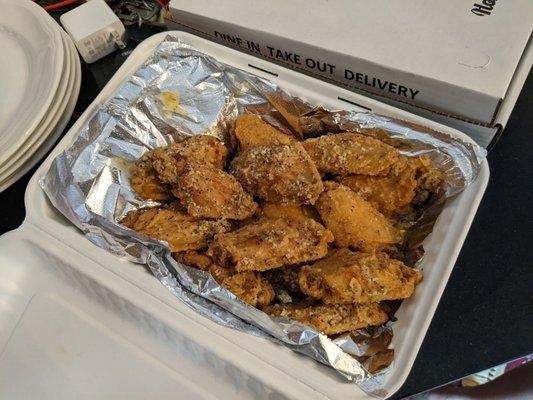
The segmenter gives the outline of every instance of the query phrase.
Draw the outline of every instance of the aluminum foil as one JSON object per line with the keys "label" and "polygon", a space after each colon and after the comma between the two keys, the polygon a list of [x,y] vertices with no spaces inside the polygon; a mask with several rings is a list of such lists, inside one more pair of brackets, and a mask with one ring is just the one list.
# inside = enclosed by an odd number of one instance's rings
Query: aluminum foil
{"label": "aluminum foil", "polygon": [[[484,152],[481,148],[428,129],[370,113],[325,110],[291,96],[274,83],[220,62],[169,35],[154,51],[146,61],[86,123],[71,146],[56,158],[41,183],[51,202],[95,244],[131,261],[148,265],[155,276],[177,297],[203,315],[223,325],[259,336],[270,338],[333,368],[371,394],[384,397],[383,383],[387,370],[374,374],[368,371],[372,367],[366,361],[379,354],[375,366],[392,355],[381,331],[379,352],[368,353],[369,333],[353,333],[332,339],[304,325],[281,318],[271,317],[243,302],[221,286],[206,272],[183,265],[174,260],[166,243],[144,236],[117,223],[128,211],[158,204],[138,198],[129,186],[129,169],[132,163],[148,150],[168,144],[184,136],[208,133],[228,142],[227,132],[237,115],[246,111],[256,113],[285,132],[304,138],[327,132],[354,131],[379,137],[395,146],[407,155],[426,154],[446,171],[446,180],[441,199],[457,194],[476,178]],[[428,234],[440,208],[435,209],[421,226],[417,240],[413,240],[413,249]],[[169,105],[167,93],[174,93],[174,101]]]}

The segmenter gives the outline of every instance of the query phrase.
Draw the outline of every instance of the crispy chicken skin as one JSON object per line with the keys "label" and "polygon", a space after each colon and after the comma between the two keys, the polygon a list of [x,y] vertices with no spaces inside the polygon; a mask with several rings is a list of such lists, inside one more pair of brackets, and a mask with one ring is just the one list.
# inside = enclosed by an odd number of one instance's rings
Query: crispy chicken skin
{"label": "crispy chicken skin", "polygon": [[378,176],[350,175],[343,177],[339,177],[337,181],[351,189],[360,196],[371,203],[375,208],[385,215],[391,217],[396,215],[403,214],[409,211],[409,205],[415,201],[415,196],[419,197],[423,191],[423,197],[427,197],[427,191],[434,191],[441,184],[443,177],[442,171],[433,167],[430,161],[427,157],[422,156],[411,158],[400,156],[398,162],[393,165],[390,172],[387,176]]}
{"label": "crispy chicken skin", "polygon": [[193,217],[180,210],[174,205],[169,206],[138,210],[128,213],[121,223],[130,228],[151,237],[168,242],[172,252],[176,252],[206,248],[209,242],[215,234],[228,231],[231,225],[225,220],[204,220]]}
{"label": "crispy chicken skin", "polygon": [[286,266],[284,267],[278,268],[267,271],[264,274],[265,278],[272,284],[276,293],[281,289],[289,294],[302,294],[299,284],[299,272],[301,268],[300,266]]}
{"label": "crispy chicken skin", "polygon": [[163,183],[159,180],[157,172],[154,168],[153,163],[153,152],[148,152],[135,162],[131,169],[130,176],[130,183],[133,190],[143,199],[150,199],[158,201],[170,201],[173,197],[170,191],[171,187],[168,185]]}
{"label": "crispy chicken skin", "polygon": [[234,269],[233,268],[229,268],[223,267],[215,263],[212,263],[207,270],[218,283],[222,285],[223,280],[232,276],[236,273]]}
{"label": "crispy chicken skin", "polygon": [[335,245],[340,248],[351,246],[359,250],[368,251],[376,250],[393,244],[399,241],[398,233],[389,219],[379,212],[368,202],[345,186],[329,182],[325,186],[325,190],[320,196],[315,205],[325,225],[333,234],[335,238]]}
{"label": "crispy chicken skin", "polygon": [[218,283],[247,303],[255,307],[257,306],[261,307],[271,303],[274,297],[274,290],[272,284],[258,272],[252,271],[248,271],[236,273],[234,269],[222,267],[213,263],[212,259],[204,253],[196,251],[187,251],[172,254],[175,259],[183,264],[209,272]]}
{"label": "crispy chicken skin", "polygon": [[221,285],[245,302],[255,307],[262,307],[271,303],[274,298],[274,290],[269,281],[262,277],[260,273],[255,271],[247,271],[243,272],[237,273],[222,280]]}
{"label": "crispy chicken skin", "polygon": [[393,147],[384,143],[377,139],[356,133],[350,132],[336,134],[330,134],[306,140],[303,145],[320,172],[341,175],[358,174],[376,176],[383,176],[387,175],[391,168],[397,161],[400,153]]}
{"label": "crispy chicken skin", "polygon": [[141,198],[159,201],[168,201],[173,199],[170,183],[175,182],[181,170],[185,163],[179,161],[199,162],[208,164],[220,169],[224,167],[226,162],[227,150],[223,143],[215,137],[206,135],[199,135],[188,138],[181,142],[172,144],[149,151],[136,161],[131,170],[130,184],[133,189]]}
{"label": "crispy chicken skin", "polygon": [[407,298],[413,294],[416,286],[422,279],[422,273],[418,270],[406,266],[400,261],[391,258],[385,253],[356,253],[346,249],[340,249],[333,252],[325,258],[316,262],[312,265],[302,267],[299,274],[299,282],[301,290],[306,294],[317,299],[322,299],[325,304],[332,304],[369,303]]}
{"label": "crispy chicken skin", "polygon": [[250,148],[264,146],[269,146],[289,144],[295,140],[295,139],[279,131],[269,124],[265,122],[257,116],[252,114],[245,114],[238,117],[235,123],[234,134],[239,144],[239,149],[242,151]]}
{"label": "crispy chicken skin", "polygon": [[320,218],[316,210],[311,206],[307,205],[285,204],[263,203],[258,209],[256,213],[259,218],[269,218],[274,219],[281,218],[295,220],[303,220],[311,218],[318,222]]}
{"label": "crispy chicken skin", "polygon": [[181,171],[182,167],[191,163],[198,163],[210,165],[215,168],[222,169],[224,168],[228,151],[224,144],[218,139],[209,135],[196,135],[188,138],[180,142],[172,144],[152,150],[153,166],[156,171],[160,181],[164,183],[175,183]]}
{"label": "crispy chicken skin", "polygon": [[171,191],[180,201],[190,215],[203,218],[224,218],[241,220],[253,215],[257,207],[251,195],[245,192],[239,182],[231,175],[221,170],[205,164],[190,163],[183,167]]}
{"label": "crispy chicken skin", "polygon": [[261,307],[270,303],[274,297],[274,290],[271,283],[258,272],[252,271],[248,271],[236,273],[234,269],[222,267],[214,263],[212,259],[204,253],[196,251],[187,251],[172,254],[173,258],[186,265],[200,269],[209,272],[218,283],[249,304],[255,307],[257,306]]}
{"label": "crispy chicken skin", "polygon": [[173,258],[177,261],[183,264],[206,271],[207,271],[212,264],[213,264],[213,260],[209,256],[202,252],[196,251],[187,251],[183,252],[178,252],[172,253]]}
{"label": "crispy chicken skin", "polygon": [[441,170],[432,165],[431,160],[426,156],[420,156],[412,159],[412,163],[415,164],[417,171],[417,178],[418,186],[419,190],[435,191],[442,183],[444,181],[445,175],[444,171]]}
{"label": "crispy chicken skin", "polygon": [[323,188],[321,179],[315,166],[300,143],[296,142],[294,144],[266,147],[260,147],[250,148],[235,157],[231,164],[233,173],[237,180],[243,185],[244,189],[256,196],[268,202],[285,204],[289,203],[300,204],[314,204]]}
{"label": "crispy chicken skin", "polygon": [[328,335],[341,333],[371,326],[381,325],[388,320],[387,314],[382,310],[378,304],[372,304],[356,305],[352,304],[344,305],[335,304],[331,305],[308,305],[307,303],[297,304],[290,303],[288,304],[278,304],[266,307],[262,310],[273,316],[290,318],[304,324],[312,327],[318,331]]}
{"label": "crispy chicken skin", "polygon": [[248,271],[236,273],[234,269],[222,267],[214,263],[212,259],[204,253],[196,251],[187,251],[172,254],[175,259],[183,264],[209,272],[216,281],[225,288],[247,303],[255,307],[261,307],[271,303],[275,295],[272,284],[258,272],[252,271]]}
{"label": "crispy chicken skin", "polygon": [[366,200],[379,211],[387,216],[392,216],[404,213],[408,211],[408,207],[415,196],[418,183],[416,178],[417,168],[414,162],[402,156],[398,162],[392,166],[391,170],[387,176],[350,175],[338,178],[338,182],[348,187],[361,197]]}
{"label": "crispy chicken skin", "polygon": [[233,265],[238,272],[249,270],[263,271],[288,265],[301,263],[322,258],[327,254],[328,245],[333,239],[331,232],[312,219],[298,221],[279,219],[264,219],[231,232],[217,235],[207,252],[222,266]]}

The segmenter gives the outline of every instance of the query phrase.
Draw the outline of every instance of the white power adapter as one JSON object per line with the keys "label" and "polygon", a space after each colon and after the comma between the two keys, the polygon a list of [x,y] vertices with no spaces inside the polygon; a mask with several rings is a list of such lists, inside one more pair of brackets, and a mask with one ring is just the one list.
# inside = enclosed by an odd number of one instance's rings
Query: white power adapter
{"label": "white power adapter", "polygon": [[61,24],[74,41],[75,45],[83,59],[88,63],[92,63],[116,50],[118,48],[124,48],[125,28],[122,23],[104,0],[91,0],[64,14],[60,18]]}

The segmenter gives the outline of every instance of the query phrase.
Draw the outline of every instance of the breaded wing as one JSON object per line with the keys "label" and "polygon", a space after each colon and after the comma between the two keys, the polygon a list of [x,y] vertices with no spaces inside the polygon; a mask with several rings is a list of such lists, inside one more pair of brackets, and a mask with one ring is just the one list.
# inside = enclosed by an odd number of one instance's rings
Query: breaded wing
{"label": "breaded wing", "polygon": [[180,142],[172,144],[152,150],[153,166],[156,171],[160,181],[166,183],[175,183],[183,167],[190,163],[199,163],[209,165],[215,168],[222,169],[224,168],[228,151],[225,145],[218,138],[208,135],[194,135]]}
{"label": "breaded wing", "polygon": [[241,220],[253,215],[257,207],[251,195],[245,192],[239,182],[231,175],[221,170],[205,164],[190,163],[185,166],[177,177],[176,182],[172,189],[173,193],[192,216],[204,218],[224,218]]}
{"label": "breaded wing", "polygon": [[232,268],[223,267],[215,263],[212,263],[207,270],[212,276],[215,280],[217,282],[220,284],[226,279],[231,277],[232,276],[236,273],[234,269]]}
{"label": "breaded wing", "polygon": [[356,253],[346,249],[341,249],[333,252],[325,258],[316,262],[310,266],[303,266],[299,274],[299,282],[301,290],[306,294],[314,298],[323,300],[327,304],[371,303],[386,300],[404,299],[411,296],[414,292],[416,286],[422,279],[422,273],[418,270],[408,267],[400,261],[391,258],[385,253]]}
{"label": "breaded wing", "polygon": [[302,144],[316,165],[320,172],[338,175],[360,174],[364,175],[381,176],[387,175],[393,165],[397,162],[399,154],[398,150],[391,146],[374,138],[356,133],[350,132],[330,134],[306,140]]}
{"label": "breaded wing", "polygon": [[177,261],[183,264],[206,271],[207,271],[212,264],[213,264],[213,260],[209,256],[202,252],[196,251],[186,251],[182,252],[178,252],[172,253],[173,258]]}
{"label": "breaded wing", "polygon": [[442,171],[432,166],[430,160],[425,156],[413,157],[400,156],[398,162],[393,165],[387,176],[350,175],[338,178],[337,181],[351,189],[360,196],[371,203],[374,207],[387,216],[392,216],[404,213],[409,210],[409,205],[416,201],[415,197],[420,201],[425,199],[429,192],[436,190],[442,182],[444,175]]}
{"label": "breaded wing", "polygon": [[230,223],[224,220],[204,220],[193,217],[180,210],[174,205],[138,210],[128,213],[121,223],[130,228],[151,237],[168,242],[172,252],[176,252],[206,248],[209,242],[215,234],[225,232],[230,229]]}
{"label": "breaded wing", "polygon": [[196,251],[188,251],[172,254],[175,259],[183,264],[197,268],[209,272],[218,283],[250,305],[262,307],[270,303],[274,297],[274,290],[272,284],[258,272],[252,271],[248,271],[237,273],[231,268],[225,268],[213,263],[213,261],[207,254]]}
{"label": "breaded wing", "polygon": [[168,201],[173,198],[170,185],[163,183],[159,180],[157,172],[154,168],[153,163],[153,152],[148,152],[133,164],[130,173],[130,183],[133,190],[143,199],[150,199],[158,201]]}
{"label": "breaded wing", "polygon": [[392,216],[406,212],[409,205],[415,196],[418,183],[416,177],[417,169],[415,164],[410,160],[402,156],[399,161],[392,168],[387,176],[350,175],[338,178],[338,182],[348,187],[361,197],[369,202],[379,211],[387,216]]}
{"label": "breaded wing", "polygon": [[340,248],[351,246],[364,251],[370,251],[386,247],[399,241],[399,236],[391,221],[378,211],[368,202],[347,187],[329,181],[325,186],[325,190],[320,196],[315,205],[325,225],[333,234],[335,238],[335,245]]}
{"label": "breaded wing", "polygon": [[200,269],[209,272],[218,283],[252,306],[263,306],[268,304],[274,299],[274,290],[271,283],[257,272],[251,271],[236,273],[234,269],[222,267],[214,263],[212,259],[204,253],[196,251],[186,251],[172,254],[173,258],[186,265]]}
{"label": "breaded wing", "polygon": [[274,298],[274,290],[270,282],[261,276],[260,272],[250,271],[245,271],[233,275],[222,280],[221,285],[245,302],[255,307],[262,307],[271,303]]}
{"label": "breaded wing", "polygon": [[300,221],[277,219],[264,219],[231,232],[217,235],[210,247],[208,252],[221,266],[234,265],[237,272],[249,270],[263,271],[288,265],[300,263],[321,258],[327,254],[328,245],[333,239],[332,234],[320,224],[311,219]]}
{"label": "breaded wing", "polygon": [[258,209],[256,213],[259,218],[268,218],[275,219],[280,218],[298,220],[303,220],[311,218],[318,222],[320,218],[316,210],[312,206],[308,205],[285,204],[263,203]]}
{"label": "breaded wing", "polygon": [[308,305],[307,303],[297,304],[290,303],[288,304],[279,304],[265,307],[263,311],[273,316],[290,318],[304,324],[312,327],[318,331],[328,335],[341,333],[371,326],[376,326],[385,323],[388,319],[387,315],[376,302],[372,304],[356,305],[352,304],[342,305],[337,304],[329,305]]}
{"label": "breaded wing", "polygon": [[267,147],[260,147],[250,148],[235,157],[231,164],[232,172],[238,181],[243,185],[244,189],[256,196],[268,202],[277,203],[313,204],[323,189],[322,181],[315,166],[299,142],[293,144]]}
{"label": "breaded wing", "polygon": [[279,131],[269,124],[265,122],[257,116],[252,114],[245,114],[238,117],[235,123],[234,134],[239,144],[240,151],[255,147],[289,144],[295,140],[295,139]]}
{"label": "breaded wing", "polygon": [[432,165],[431,160],[425,156],[420,156],[412,159],[412,163],[415,164],[417,170],[416,177],[418,185],[414,202],[417,202],[425,200],[430,192],[436,191],[443,183],[445,176],[444,171]]}
{"label": "breaded wing", "polygon": [[277,293],[281,290],[291,295],[294,294],[302,294],[299,284],[299,274],[301,267],[299,266],[287,266],[283,267],[269,270],[264,273],[265,278],[271,283],[274,288],[275,292]]}

